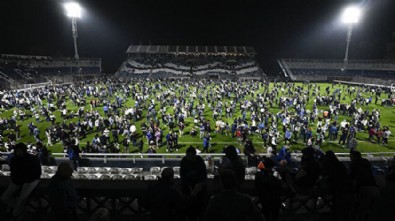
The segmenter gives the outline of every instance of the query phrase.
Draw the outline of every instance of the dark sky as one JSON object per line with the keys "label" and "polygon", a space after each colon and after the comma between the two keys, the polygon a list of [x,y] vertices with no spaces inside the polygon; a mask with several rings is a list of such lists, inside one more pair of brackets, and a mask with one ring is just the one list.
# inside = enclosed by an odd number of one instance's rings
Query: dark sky
{"label": "dark sky", "polygon": [[[130,44],[150,44],[207,45],[253,45],[259,54],[258,58],[266,71],[272,71],[278,57],[314,58],[335,58],[340,59],[344,56],[346,33],[346,25],[340,24],[339,19],[342,8],[353,2],[364,6],[364,14],[361,22],[354,27],[352,42],[350,48],[350,58],[381,58],[385,56],[385,44],[390,41],[395,27],[395,0],[246,0],[79,0],[84,9],[82,17],[78,22],[79,36],[78,40],[80,57],[102,57],[104,71],[115,72],[125,57],[125,51]],[[71,20],[66,17],[62,4],[64,0],[0,0],[0,7],[0,53],[73,56],[73,45],[71,35]]]}

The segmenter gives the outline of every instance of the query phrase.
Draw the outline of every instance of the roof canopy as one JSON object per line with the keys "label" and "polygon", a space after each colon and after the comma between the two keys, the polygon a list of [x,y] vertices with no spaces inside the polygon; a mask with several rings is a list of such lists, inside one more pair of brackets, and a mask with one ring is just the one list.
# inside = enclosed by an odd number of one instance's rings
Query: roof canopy
{"label": "roof canopy", "polygon": [[172,45],[130,45],[126,52],[128,54],[146,53],[157,54],[215,54],[229,54],[250,55],[256,55],[254,48],[249,46],[188,46],[182,45],[184,46]]}

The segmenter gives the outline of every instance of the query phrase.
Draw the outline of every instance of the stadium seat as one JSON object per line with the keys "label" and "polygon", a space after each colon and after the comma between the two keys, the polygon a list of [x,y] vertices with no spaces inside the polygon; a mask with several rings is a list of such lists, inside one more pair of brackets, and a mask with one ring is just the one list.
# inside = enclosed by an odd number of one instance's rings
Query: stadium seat
{"label": "stadium seat", "polygon": [[173,167],[174,173],[175,174],[180,174],[180,167]]}
{"label": "stadium seat", "polygon": [[86,174],[88,172],[88,168],[86,167],[78,167],[77,170],[78,173],[81,174]]}
{"label": "stadium seat", "polygon": [[49,174],[50,173],[54,173],[53,169],[51,167],[47,166],[42,166],[42,172],[45,173]]}
{"label": "stadium seat", "polygon": [[43,175],[42,173],[40,178],[43,179],[50,179],[51,177],[51,175],[43,173]]}
{"label": "stadium seat", "polygon": [[119,174],[121,171],[121,169],[119,168],[111,168],[110,171],[111,174]]}
{"label": "stadium seat", "polygon": [[121,174],[131,174],[132,173],[132,169],[130,168],[121,168],[120,171]]}
{"label": "stadium seat", "polygon": [[43,172],[47,173],[48,167],[49,166],[41,166],[41,168],[42,172]]}
{"label": "stadium seat", "polygon": [[253,175],[245,175],[245,180],[255,180],[255,176]]}
{"label": "stadium seat", "polygon": [[157,180],[157,176],[155,175],[145,175],[144,178],[144,180]]}
{"label": "stadium seat", "polygon": [[121,180],[124,178],[120,175],[116,174],[117,175],[112,175],[111,178],[113,180]]}
{"label": "stadium seat", "polygon": [[90,174],[94,174],[97,173],[98,168],[93,167],[89,167],[88,169],[88,173]]}
{"label": "stadium seat", "polygon": [[79,174],[74,177],[76,179],[87,179],[87,176],[85,175]]}
{"label": "stadium seat", "polygon": [[99,178],[99,176],[95,175],[88,175],[87,179],[88,178],[90,180],[98,180]]}
{"label": "stadium seat", "polygon": [[245,169],[246,176],[247,175],[253,175],[257,172],[257,168],[255,167],[249,167]]}
{"label": "stadium seat", "polygon": [[58,168],[57,166],[49,166],[49,168],[54,172],[52,173],[56,173]]}
{"label": "stadium seat", "polygon": [[109,174],[111,169],[112,168],[105,167],[101,167],[103,168],[99,168],[98,172],[101,174]]}
{"label": "stadium seat", "polygon": [[151,167],[150,169],[150,173],[153,174],[160,174],[161,170],[161,168],[159,167]]}
{"label": "stadium seat", "polygon": [[5,172],[9,172],[10,170],[10,166],[6,164],[3,164],[2,167],[2,171]]}
{"label": "stadium seat", "polygon": [[108,175],[101,175],[100,180],[109,180],[112,178]]}
{"label": "stadium seat", "polygon": [[143,168],[132,168],[132,173],[139,174],[143,173]]}
{"label": "stadium seat", "polygon": [[136,174],[131,174],[127,175],[123,178],[126,180],[138,180],[139,178],[140,177]]}

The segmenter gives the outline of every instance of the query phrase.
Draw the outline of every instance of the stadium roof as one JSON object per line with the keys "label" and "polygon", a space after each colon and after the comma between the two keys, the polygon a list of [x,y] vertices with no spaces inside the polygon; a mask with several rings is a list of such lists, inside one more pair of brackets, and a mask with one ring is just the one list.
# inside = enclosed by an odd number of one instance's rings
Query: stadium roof
{"label": "stadium roof", "polygon": [[130,45],[126,52],[128,54],[138,54],[143,53],[158,54],[231,54],[235,55],[239,54],[242,55],[256,55],[256,52],[254,48],[250,46],[202,46],[168,45]]}

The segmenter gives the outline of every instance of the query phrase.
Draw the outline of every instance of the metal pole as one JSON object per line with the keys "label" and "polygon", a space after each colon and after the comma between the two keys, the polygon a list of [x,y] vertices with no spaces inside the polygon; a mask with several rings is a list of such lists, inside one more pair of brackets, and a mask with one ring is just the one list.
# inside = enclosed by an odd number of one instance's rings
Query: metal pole
{"label": "metal pole", "polygon": [[78,34],[77,29],[77,25],[76,18],[73,17],[72,20],[72,31],[74,42],[74,49],[75,53],[74,57],[78,62],[79,58],[78,52],[77,41]]}
{"label": "metal pole", "polygon": [[352,24],[349,24],[348,27],[347,37],[346,41],[347,43],[345,55],[344,62],[344,69],[346,69],[348,64],[348,59],[349,47],[351,39],[352,33]]}
{"label": "metal pole", "polygon": [[77,63],[77,74],[80,75],[80,71],[79,58],[77,42],[78,33],[77,30],[77,21],[75,17],[73,17],[72,20],[72,32],[74,43],[74,49],[75,53],[74,57]]}

